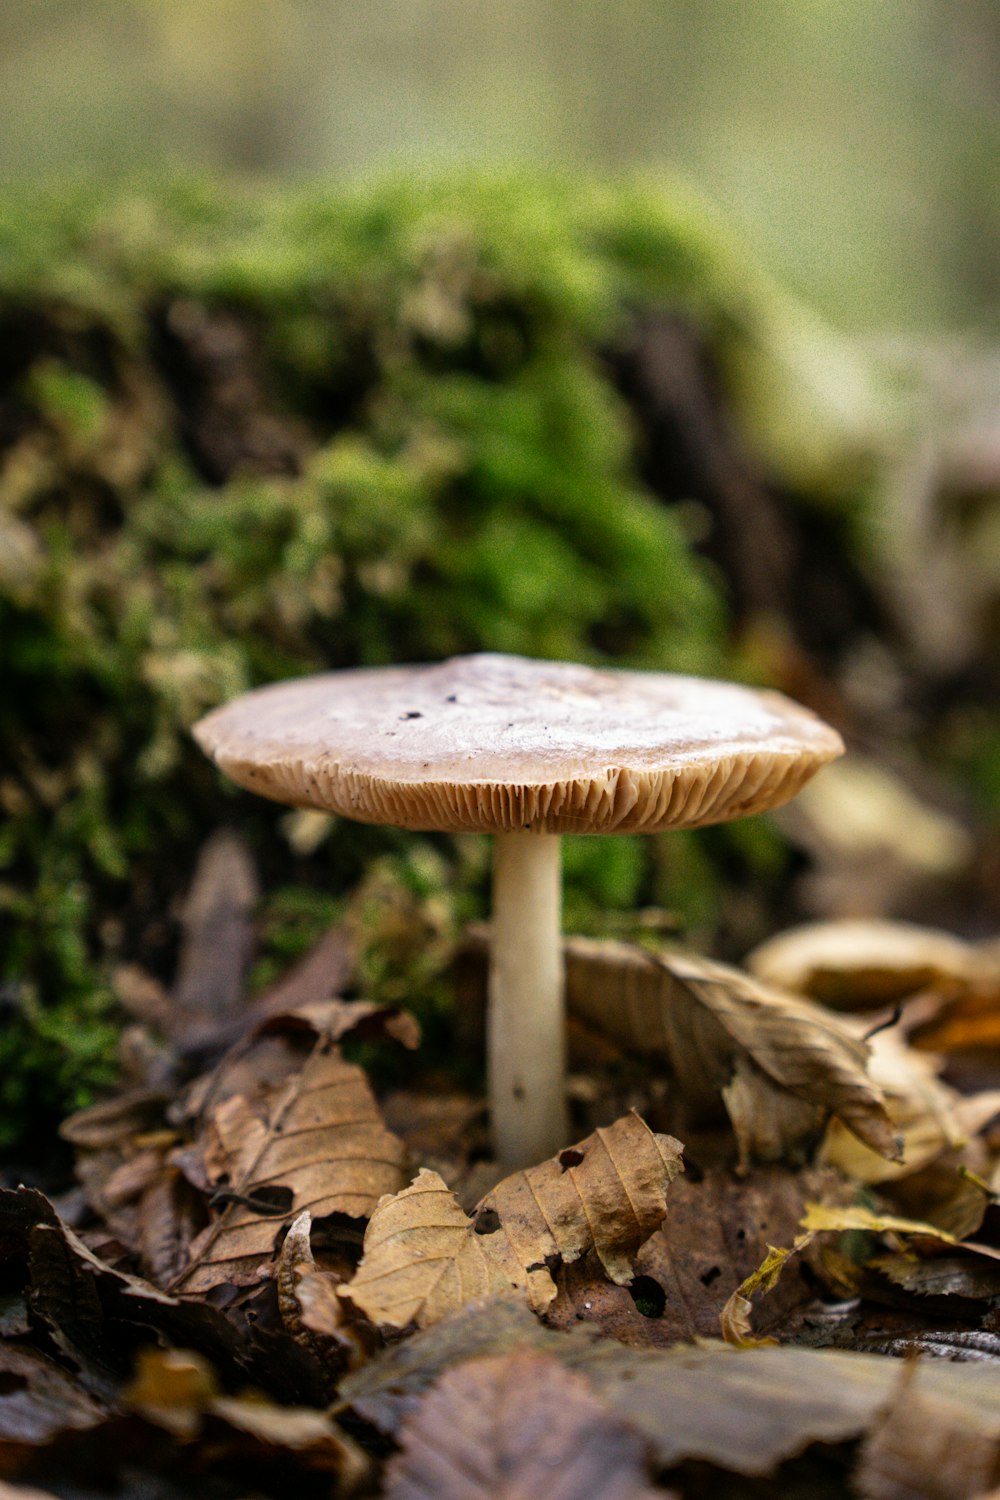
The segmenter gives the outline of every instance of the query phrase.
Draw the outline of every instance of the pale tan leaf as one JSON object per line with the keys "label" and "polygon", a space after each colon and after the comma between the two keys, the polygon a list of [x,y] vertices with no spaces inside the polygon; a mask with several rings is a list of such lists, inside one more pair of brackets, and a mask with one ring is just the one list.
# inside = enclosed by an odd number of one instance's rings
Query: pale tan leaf
{"label": "pale tan leaf", "polygon": [[845,1207],[814,1203],[809,1205],[801,1222],[804,1229],[815,1232],[861,1230],[882,1233],[888,1232],[929,1237],[953,1246],[958,1243],[954,1236],[931,1224],[895,1215],[877,1213],[859,1205]]}
{"label": "pale tan leaf", "polygon": [[671,1182],[682,1170],[682,1147],[674,1138],[654,1133],[634,1111],[545,1162],[507,1177],[480,1201],[476,1216],[480,1226],[494,1214],[498,1221],[498,1232],[486,1234],[492,1252],[506,1266],[512,1285],[526,1288],[535,1311],[541,1311],[557,1294],[547,1267],[554,1262],[569,1264],[593,1250],[609,1280],[623,1286],[632,1280],[632,1261],[640,1247],[662,1223],[667,1213],[666,1193]]}
{"label": "pale tan leaf", "polygon": [[822,1149],[822,1160],[836,1167],[855,1180],[874,1185],[913,1174],[948,1152],[964,1146],[969,1138],[969,1124],[988,1121],[996,1111],[997,1095],[984,1099],[982,1111],[966,1111],[960,1096],[938,1078],[938,1061],[927,1052],[919,1052],[908,1046],[894,1028],[871,1037],[869,1069],[873,1081],[882,1089],[888,1112],[902,1147],[897,1161],[889,1161],[869,1148],[835,1118],[829,1122]]}
{"label": "pale tan leaf", "polygon": [[951,933],[903,922],[867,918],[804,924],[780,933],[755,948],[745,959],[746,968],[760,981],[809,996],[842,1010],[877,1008],[948,980],[969,980],[979,967],[975,950]]}
{"label": "pale tan leaf", "polygon": [[424,1328],[469,1301],[507,1288],[506,1276],[486,1248],[486,1237],[476,1233],[474,1225],[441,1178],[434,1172],[422,1169],[415,1181],[401,1192],[379,1201],[365,1234],[363,1258],[356,1274],[342,1293],[377,1326],[403,1328],[413,1323]]}
{"label": "pale tan leaf", "polygon": [[681,1146],[669,1137],[656,1135],[633,1113],[538,1166],[510,1175],[485,1197],[470,1220],[436,1173],[423,1171],[409,1189],[378,1204],[365,1236],[363,1261],[344,1295],[380,1327],[427,1326],[470,1300],[512,1288],[525,1294],[534,1310],[541,1312],[557,1296],[550,1266],[570,1263],[592,1250],[609,1278],[623,1285],[631,1279],[633,1256],[665,1218],[667,1187],[681,1169]]}
{"label": "pale tan leaf", "polygon": [[720,1325],[723,1338],[728,1344],[742,1348],[756,1347],[777,1343],[773,1338],[758,1338],[754,1336],[751,1321],[753,1296],[758,1292],[768,1293],[776,1286],[787,1262],[810,1244],[815,1236],[811,1231],[798,1236],[791,1247],[781,1248],[769,1245],[766,1257],[761,1264],[731,1295],[720,1314]]}
{"label": "pale tan leaf", "polygon": [[[744,1158],[761,1151],[773,1156],[797,1150],[832,1114],[880,1156],[896,1157],[898,1146],[882,1093],[868,1073],[868,1048],[835,1015],[802,998],[763,985],[737,969],[689,954],[654,954],[631,945],[574,938],[565,943],[568,1003],[575,1014],[616,1038],[624,1047],[666,1063],[681,1094],[697,1107],[710,1107],[722,1096],[732,1111]],[[762,1131],[756,1120],[773,1114],[776,1089],[795,1098],[776,1130],[773,1122]]]}
{"label": "pale tan leaf", "polygon": [[488,1500],[501,1494],[511,1500],[654,1500],[665,1493],[649,1486],[645,1446],[638,1433],[604,1407],[586,1380],[547,1355],[527,1350],[471,1361],[446,1374],[405,1423],[400,1436],[401,1451],[387,1468],[387,1500]]}
{"label": "pale tan leaf", "polygon": [[268,1275],[280,1230],[307,1209],[317,1217],[337,1212],[357,1218],[368,1217],[382,1195],[394,1192],[403,1184],[405,1153],[402,1143],[385,1128],[363,1071],[345,1061],[328,1037],[320,1037],[302,1066],[283,1086],[253,1102],[238,1094],[226,1098],[211,1117],[216,1139],[208,1156],[217,1179],[224,1172],[228,1205],[192,1246],[189,1265],[174,1287],[186,1295],[203,1293],[221,1284],[248,1285]]}

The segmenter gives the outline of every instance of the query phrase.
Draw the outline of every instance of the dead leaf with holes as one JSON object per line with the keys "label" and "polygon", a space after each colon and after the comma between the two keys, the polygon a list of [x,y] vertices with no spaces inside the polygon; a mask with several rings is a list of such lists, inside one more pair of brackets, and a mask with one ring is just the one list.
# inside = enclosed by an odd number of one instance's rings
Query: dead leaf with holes
{"label": "dead leaf with holes", "polygon": [[542,1496],[557,1500],[664,1500],[665,1491],[650,1486],[646,1446],[638,1432],[604,1406],[585,1378],[565,1368],[555,1357],[527,1349],[496,1357],[473,1360],[445,1374],[403,1425],[399,1438],[401,1451],[387,1466],[386,1500],[486,1500],[501,1493],[512,1496]]}
{"label": "dead leaf with holes", "polygon": [[[759,1266],[770,1244],[789,1244],[795,1239],[807,1200],[851,1199],[854,1191],[830,1171],[799,1170],[775,1163],[744,1177],[717,1167],[700,1176],[685,1174],[671,1185],[668,1215],[634,1258],[635,1280],[626,1288],[605,1281],[590,1255],[557,1272],[558,1296],[546,1311],[546,1324],[560,1328],[595,1326],[605,1336],[638,1348],[660,1348],[719,1336],[719,1319],[728,1299]],[[816,1297],[815,1264],[807,1257],[807,1268],[789,1268],[775,1293],[754,1314],[754,1333],[784,1331]]]}
{"label": "dead leaf with holes", "polygon": [[[369,1216],[382,1196],[397,1191],[405,1181],[405,1148],[383,1123],[363,1070],[345,1061],[336,1044],[339,1010],[334,1011],[304,1057],[296,1054],[293,1038],[285,1037],[288,1068],[283,1079],[281,1062],[270,1054],[267,1085],[254,1095],[219,1088],[221,1101],[208,1090],[200,1146],[200,1162],[222,1212],[192,1244],[188,1266],[173,1285],[183,1295],[202,1294],[224,1284],[248,1286],[268,1276],[281,1231],[307,1208],[315,1217],[338,1213],[361,1219]],[[307,1026],[315,1020],[312,1014],[300,1020]]]}
{"label": "dead leaf with holes", "polygon": [[376,1325],[400,1329],[414,1323],[425,1328],[471,1300],[513,1289],[525,1295],[535,1312],[543,1312],[557,1295],[552,1270],[592,1251],[609,1279],[623,1285],[631,1280],[634,1255],[665,1218],[667,1188],[681,1170],[681,1146],[670,1137],[654,1134],[634,1112],[547,1161],[506,1178],[482,1200],[470,1220],[438,1175],[424,1170],[408,1189],[379,1203],[366,1232],[362,1265],[342,1293]]}
{"label": "dead leaf with holes", "polygon": [[736,968],[684,953],[655,954],[627,944],[572,938],[565,945],[568,1004],[577,1016],[613,1036],[626,1049],[667,1064],[681,1098],[698,1112],[712,1112],[721,1097],[739,1140],[741,1163],[800,1155],[832,1115],[882,1158],[896,1158],[899,1148],[881,1090],[868,1073],[868,1048],[836,1016],[809,1001],[761,984]]}

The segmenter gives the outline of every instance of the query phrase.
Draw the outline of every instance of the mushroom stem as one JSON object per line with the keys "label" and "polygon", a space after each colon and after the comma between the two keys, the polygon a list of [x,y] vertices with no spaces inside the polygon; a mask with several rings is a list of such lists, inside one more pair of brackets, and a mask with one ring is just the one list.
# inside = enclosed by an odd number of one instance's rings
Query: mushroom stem
{"label": "mushroom stem", "polygon": [[561,928],[560,836],[528,830],[495,834],[493,880],[493,930],[489,993],[488,1048],[488,1084],[494,1149],[500,1163],[519,1167],[539,1162],[559,1150],[569,1138],[566,1098],[566,1039]]}

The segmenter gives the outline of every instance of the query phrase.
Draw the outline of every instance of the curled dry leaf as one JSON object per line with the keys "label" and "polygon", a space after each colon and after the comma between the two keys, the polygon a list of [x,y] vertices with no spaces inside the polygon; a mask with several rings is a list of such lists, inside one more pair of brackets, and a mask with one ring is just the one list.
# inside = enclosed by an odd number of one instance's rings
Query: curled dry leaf
{"label": "curled dry leaf", "polygon": [[[759,1266],[772,1242],[789,1245],[797,1235],[806,1201],[854,1194],[834,1173],[796,1170],[773,1164],[744,1177],[722,1169],[679,1177],[670,1188],[669,1213],[660,1227],[646,1242],[635,1257],[635,1280],[628,1289],[605,1282],[590,1255],[557,1273],[558,1297],[546,1310],[546,1324],[562,1328],[595,1325],[603,1334],[635,1347],[660,1348],[719,1336],[719,1317],[728,1299]],[[754,1310],[754,1331],[765,1333],[783,1328],[801,1309],[815,1300],[815,1280],[791,1266],[774,1292]]]}
{"label": "curled dry leaf", "polygon": [[[202,1161],[209,1182],[216,1187],[216,1199],[228,1206],[192,1245],[188,1267],[173,1285],[185,1295],[201,1294],[223,1284],[248,1285],[268,1276],[280,1232],[306,1209],[317,1217],[338,1212],[358,1219],[369,1216],[381,1196],[398,1190],[404,1182],[405,1149],[384,1125],[363,1071],[344,1060],[334,1042],[340,1011],[331,1025],[319,1035],[305,1059],[279,1083],[284,1064],[269,1052],[268,1086],[251,1096],[220,1087],[221,1103],[211,1089],[203,1103]],[[315,1024],[312,1014],[301,1019],[300,1026]]]}
{"label": "curled dry leaf", "polygon": [[806,924],[779,933],[754,949],[745,960],[747,968],[760,981],[811,997],[840,1010],[874,1009],[949,981],[970,979],[980,966],[975,949],[948,932],[907,923],[878,919],[846,919]]}
{"label": "curled dry leaf", "polygon": [[367,1343],[352,1324],[349,1307],[338,1295],[341,1277],[318,1266],[311,1248],[311,1215],[306,1210],[291,1225],[283,1243],[274,1270],[279,1312],[286,1332],[305,1349],[316,1356],[325,1370],[355,1368],[369,1351]]}
{"label": "curled dry leaf", "polygon": [[[664,1220],[667,1212],[666,1190],[682,1170],[682,1145],[671,1137],[653,1133],[637,1113],[633,1112],[535,1167],[509,1175],[479,1202],[476,1225],[490,1242],[500,1236],[493,1253],[502,1257],[513,1285],[527,1285],[532,1306],[539,1312],[556,1296],[548,1265],[570,1264],[592,1250],[609,1280],[621,1285],[631,1282],[633,1256]],[[498,1225],[495,1235],[488,1227],[495,1217]]]}
{"label": "curled dry leaf", "polygon": [[586,1380],[547,1355],[523,1349],[515,1353],[471,1361],[447,1373],[404,1424],[400,1436],[401,1452],[388,1465],[386,1500],[487,1500],[500,1494],[512,1497],[546,1496],[548,1500],[654,1500],[665,1493],[649,1486],[645,1446],[638,1433],[604,1407]]}
{"label": "curled dry leaf", "polygon": [[632,1277],[632,1258],[666,1216],[666,1189],[681,1169],[681,1146],[670,1137],[655,1135],[634,1112],[536,1167],[510,1175],[483,1199],[470,1220],[438,1176],[425,1171],[402,1193],[379,1204],[366,1231],[363,1261],[344,1294],[377,1325],[401,1328],[412,1322],[425,1327],[467,1302],[511,1287],[526,1294],[534,1310],[541,1313],[557,1295],[551,1269],[593,1251],[611,1280],[626,1284]]}
{"label": "curled dry leaf", "polygon": [[626,1049],[667,1062],[679,1092],[697,1108],[712,1108],[722,1095],[739,1140],[743,1161],[755,1156],[776,1158],[800,1150],[832,1114],[881,1157],[895,1158],[899,1148],[881,1091],[868,1072],[868,1048],[834,1016],[811,1002],[764,985],[734,968],[694,956],[675,954],[655,955],[631,945],[574,938],[565,943],[568,1003],[578,1016],[615,1037]]}
{"label": "curled dry leaf", "polygon": [[781,1248],[770,1245],[762,1263],[732,1294],[725,1304],[719,1318],[722,1335],[727,1344],[741,1348],[757,1347],[776,1343],[776,1339],[755,1337],[752,1328],[752,1298],[758,1292],[768,1293],[775,1288],[788,1261],[807,1247],[815,1236],[808,1232],[797,1236],[791,1247]]}
{"label": "curled dry leaf", "polygon": [[[889,1116],[902,1145],[898,1159],[890,1162],[867,1146],[836,1119],[830,1121],[822,1148],[822,1159],[855,1180],[873,1185],[917,1172],[947,1152],[961,1149],[967,1142],[975,1117],[963,1107],[961,1097],[938,1078],[938,1063],[930,1054],[918,1052],[907,1046],[894,1028],[879,1032],[870,1039],[870,1076],[883,1093]],[[982,1118],[987,1121],[997,1110],[998,1096],[994,1094],[984,1102]]]}

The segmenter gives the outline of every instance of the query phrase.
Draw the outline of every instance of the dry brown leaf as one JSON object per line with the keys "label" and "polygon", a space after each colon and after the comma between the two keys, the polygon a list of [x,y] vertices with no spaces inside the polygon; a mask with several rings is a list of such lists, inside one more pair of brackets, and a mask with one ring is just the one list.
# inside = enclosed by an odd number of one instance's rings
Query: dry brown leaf
{"label": "dry brown leaf", "polygon": [[106,1419],[106,1413],[65,1370],[41,1353],[31,1348],[5,1344],[0,1346],[0,1465],[15,1460],[18,1448],[45,1446],[64,1433],[85,1430],[99,1425]]}
{"label": "dry brown leaf", "polygon": [[1000,1408],[936,1393],[932,1396],[917,1388],[915,1361],[904,1363],[895,1391],[862,1446],[857,1479],[860,1493],[868,1500],[973,1500],[1000,1481]]}
{"label": "dry brown leaf", "polygon": [[243,840],[225,828],[212,835],[202,847],[181,919],[183,936],[170,1009],[170,1036],[186,1049],[196,1048],[218,1025],[240,1011],[245,1004],[247,978],[255,941],[251,916],[260,894],[252,858]]}
{"label": "dry brown leaf", "polygon": [[[721,1169],[679,1178],[670,1187],[669,1212],[661,1227],[642,1246],[635,1259],[635,1281],[626,1289],[606,1282],[590,1256],[557,1273],[559,1295],[546,1311],[546,1324],[555,1327],[596,1326],[604,1335],[635,1347],[660,1348],[719,1336],[719,1317],[727,1301],[765,1257],[769,1243],[787,1244],[796,1237],[806,1201],[851,1194],[833,1172],[800,1171],[779,1165],[760,1167],[746,1178]],[[785,1327],[801,1308],[815,1300],[815,1282],[791,1266],[774,1292],[754,1310],[754,1331],[765,1333]]]}
{"label": "dry brown leaf", "polygon": [[342,1293],[376,1325],[401,1329],[413,1323],[425,1328],[467,1302],[509,1288],[505,1274],[487,1250],[486,1243],[439,1175],[424,1169],[407,1189],[378,1203],[365,1234],[363,1259],[354,1278]]}
{"label": "dry brown leaf", "polygon": [[[880,1356],[786,1346],[739,1350],[718,1343],[639,1352],[581,1332],[554,1332],[505,1302],[470,1307],[382,1353],[343,1384],[342,1398],[381,1430],[395,1436],[420,1396],[444,1370],[521,1342],[547,1354],[586,1377],[601,1401],[642,1433],[663,1469],[688,1460],[714,1464],[733,1473],[763,1476],[773,1473],[780,1463],[803,1454],[810,1444],[853,1441],[872,1429],[899,1380],[900,1363]],[[913,1388],[934,1401],[952,1402],[995,1415],[1000,1409],[1000,1362],[954,1363],[934,1359],[918,1362]]]}
{"label": "dry brown leaf", "polygon": [[762,1263],[731,1295],[720,1314],[720,1326],[723,1338],[727,1344],[741,1348],[759,1347],[776,1343],[773,1338],[759,1338],[754,1335],[752,1327],[752,1298],[758,1292],[768,1293],[775,1288],[789,1259],[797,1255],[809,1245],[814,1237],[812,1233],[802,1233],[789,1248],[770,1246]]}
{"label": "dry brown leaf", "polygon": [[[363,1071],[344,1060],[328,1034],[319,1038],[301,1068],[280,1087],[255,1100],[234,1093],[217,1105],[209,1117],[209,1143],[203,1151],[210,1179],[218,1184],[225,1178],[228,1206],[192,1245],[188,1268],[173,1285],[185,1295],[201,1294],[223,1284],[248,1285],[267,1276],[281,1229],[307,1209],[317,1217],[338,1212],[357,1218],[368,1217],[381,1197],[403,1185],[405,1153],[401,1143],[385,1128]],[[268,1193],[278,1208],[269,1212]]]}
{"label": "dry brown leaf", "polygon": [[665,1494],[649,1486],[645,1446],[638,1433],[604,1407],[586,1380],[547,1355],[528,1351],[471,1361],[446,1374],[405,1423],[400,1435],[401,1450],[387,1468],[387,1500],[488,1500],[501,1494],[508,1500],[655,1500]]}
{"label": "dry brown leaf", "polygon": [[[671,1182],[682,1170],[682,1145],[670,1136],[655,1134],[634,1111],[539,1165],[510,1175],[480,1201],[476,1217],[477,1226],[490,1243],[490,1251],[504,1266],[513,1285],[527,1288],[532,1307],[541,1312],[557,1294],[548,1266],[572,1263],[592,1250],[609,1280],[623,1286],[632,1280],[632,1262],[639,1248],[661,1224],[667,1213],[666,1194]],[[483,1227],[496,1218],[496,1232]]]}
{"label": "dry brown leaf", "polygon": [[754,949],[744,960],[749,971],[762,982],[814,998],[837,1009],[854,1010],[874,1009],[950,980],[968,980],[980,966],[974,949],[948,932],[907,923],[877,919],[846,919],[806,924],[779,933]]}
{"label": "dry brown leaf", "polygon": [[338,1291],[343,1282],[340,1276],[317,1265],[311,1246],[311,1215],[306,1210],[291,1225],[283,1243],[274,1270],[279,1312],[285,1329],[295,1341],[315,1356],[326,1370],[333,1373],[358,1366],[371,1350],[371,1335],[366,1340],[352,1323],[349,1305],[339,1297]]}
{"label": "dry brown leaf", "polygon": [[678,954],[655,955],[630,945],[573,938],[565,944],[568,1001],[574,1012],[639,1054],[666,1062],[681,1094],[697,1108],[710,1109],[722,1095],[740,1142],[741,1158],[774,1157],[799,1151],[832,1114],[880,1156],[893,1158],[899,1149],[882,1094],[867,1072],[868,1048],[833,1015],[811,1002],[760,984],[739,970],[698,957]]}
{"label": "dry brown leaf", "polygon": [[[917,1172],[944,1154],[965,1146],[975,1117],[963,1110],[962,1097],[938,1079],[939,1063],[929,1054],[911,1049],[894,1028],[880,1031],[870,1039],[869,1074],[883,1093],[888,1113],[902,1145],[898,1161],[889,1161],[869,1148],[834,1118],[828,1126],[822,1149],[822,1159],[858,1181],[876,1185]],[[984,1102],[983,1118],[987,1121],[996,1110],[1000,1096],[994,1095]]]}
{"label": "dry brown leaf", "polygon": [[541,1313],[557,1295],[550,1267],[573,1262],[592,1250],[609,1278],[623,1285],[631,1279],[634,1254],[664,1219],[667,1187],[681,1169],[681,1147],[669,1137],[656,1135],[633,1113],[538,1166],[510,1175],[483,1199],[470,1220],[438,1175],[424,1171],[407,1190],[379,1204],[366,1231],[363,1261],[344,1295],[378,1325],[401,1328],[413,1322],[426,1327],[470,1300],[512,1288],[525,1293],[533,1309]]}

